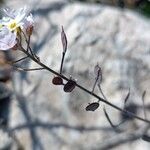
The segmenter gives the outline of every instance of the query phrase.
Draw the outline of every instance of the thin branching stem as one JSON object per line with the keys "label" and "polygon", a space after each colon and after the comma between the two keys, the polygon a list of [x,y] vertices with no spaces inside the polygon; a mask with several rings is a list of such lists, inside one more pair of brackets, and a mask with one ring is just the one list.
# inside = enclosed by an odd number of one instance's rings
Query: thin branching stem
{"label": "thin branching stem", "polygon": [[142,102],[144,114],[145,120],[147,118],[146,114],[145,105],[145,99],[146,91],[144,91],[142,95]]}
{"label": "thin branching stem", "polygon": [[32,69],[27,68],[23,68],[16,66],[14,66],[12,67],[19,71],[33,71],[42,70],[46,69],[42,67],[38,68],[30,68]]}
{"label": "thin branching stem", "polygon": [[98,86],[100,92],[105,100],[108,101],[104,93],[103,92],[102,88],[101,90],[101,85],[99,83]]}
{"label": "thin branching stem", "polygon": [[[30,34],[28,38],[27,39],[26,35],[22,29],[21,32],[22,32],[24,37],[27,44],[27,51],[26,49],[27,52],[30,51],[31,55],[37,59],[38,59],[40,58],[36,56],[33,52],[33,51],[30,46],[30,36],[31,38]],[[21,44],[20,43],[20,45],[21,45]]]}
{"label": "thin branching stem", "polygon": [[96,84],[97,84],[98,78],[96,78],[96,79],[93,86],[92,90],[92,94],[94,92]]}
{"label": "thin branching stem", "polygon": [[117,132],[121,132],[121,130],[115,127],[118,127],[114,125],[111,120],[104,106],[103,109],[103,110],[108,122],[109,122],[109,123],[116,133]]}
{"label": "thin branching stem", "polygon": [[27,46],[27,52],[30,46],[30,36],[31,38],[30,34],[28,37]]}
{"label": "thin branching stem", "polygon": [[62,57],[60,69],[60,74],[62,74],[63,65],[65,56],[65,52],[63,52],[62,55]]}
{"label": "thin branching stem", "polygon": [[28,58],[28,56],[21,58],[17,60],[9,62],[12,64],[14,64],[24,60]]}
{"label": "thin branching stem", "polygon": [[[150,125],[150,120],[145,119],[136,115],[133,113],[126,110],[124,110],[121,108],[110,102],[109,102],[95,94],[96,93],[92,93],[92,91],[90,91],[84,87],[77,83],[76,82],[76,87],[80,88],[80,89],[94,97],[100,101],[110,106],[119,111],[129,115],[135,118],[136,119],[140,120],[146,123],[149,123]],[[19,47],[22,52],[23,52],[35,62],[40,65],[40,66],[44,68],[48,71],[58,76],[59,76],[65,80],[68,81],[71,79],[69,78],[68,78],[65,76],[55,71],[44,64],[39,60],[37,59],[29,53],[22,47],[21,46]]]}

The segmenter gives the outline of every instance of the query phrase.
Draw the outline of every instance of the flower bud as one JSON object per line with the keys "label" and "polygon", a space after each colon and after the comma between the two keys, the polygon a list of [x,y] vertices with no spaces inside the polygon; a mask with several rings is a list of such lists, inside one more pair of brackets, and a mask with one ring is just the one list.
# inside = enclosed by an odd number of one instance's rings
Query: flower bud
{"label": "flower bud", "polygon": [[18,49],[18,44],[15,44],[11,49],[15,51]]}
{"label": "flower bud", "polygon": [[29,36],[31,36],[33,32],[33,26],[28,26],[26,30],[26,34]]}

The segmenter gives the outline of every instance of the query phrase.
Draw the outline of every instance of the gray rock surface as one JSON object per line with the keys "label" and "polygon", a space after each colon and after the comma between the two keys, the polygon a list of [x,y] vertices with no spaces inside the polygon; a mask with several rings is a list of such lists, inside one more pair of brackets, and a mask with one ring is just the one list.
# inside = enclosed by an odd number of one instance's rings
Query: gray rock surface
{"label": "gray rock surface", "polygon": [[[141,95],[144,90],[147,90],[146,103],[149,103],[148,98],[150,95],[150,58],[150,21],[135,13],[128,10],[124,10],[98,5],[76,3],[70,4],[63,3],[63,5],[52,5],[60,7],[46,7],[45,2],[35,13],[35,18],[36,22],[35,33],[33,39],[33,47],[40,57],[41,61],[55,70],[59,71],[62,47],[60,38],[61,26],[63,24],[68,40],[68,50],[65,60],[63,73],[68,76],[70,75],[74,78],[79,80],[77,82],[91,90],[94,81],[93,76],[90,75],[93,71],[94,66],[98,63],[102,67],[103,77],[102,88],[109,101],[123,108],[123,101],[130,86],[131,92],[130,101],[142,106]],[[94,112],[86,112],[85,108],[89,102],[98,101],[77,88],[70,94],[63,92],[63,86],[54,86],[51,82],[53,75],[46,71],[36,71],[25,75],[17,73],[14,76],[14,86],[16,91],[17,99],[12,102],[10,117],[10,126],[23,147],[28,150],[33,149],[55,150],[56,149],[67,150],[92,149],[100,145],[102,146],[110,137],[116,138],[118,136],[110,129],[109,124],[104,116],[102,102],[99,109]],[[149,148],[146,142],[138,140],[136,142],[120,146],[120,149],[141,149],[148,150]],[[112,108],[108,107],[107,108],[112,120],[116,123],[120,120],[119,113]],[[128,133],[129,126],[132,134],[142,122],[135,121],[131,124],[126,124],[123,126]],[[32,68],[37,67],[36,63],[31,62],[28,67]],[[137,115],[143,115],[140,110]],[[96,88],[96,93],[100,94]],[[86,128],[81,128],[83,126]]]}

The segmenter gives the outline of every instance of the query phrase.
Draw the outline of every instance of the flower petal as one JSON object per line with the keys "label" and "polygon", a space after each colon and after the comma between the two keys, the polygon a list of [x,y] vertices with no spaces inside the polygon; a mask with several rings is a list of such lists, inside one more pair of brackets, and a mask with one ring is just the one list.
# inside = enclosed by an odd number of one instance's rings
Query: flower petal
{"label": "flower petal", "polygon": [[17,44],[16,39],[16,34],[12,33],[8,28],[4,27],[3,26],[0,30],[0,50],[8,50],[15,46],[16,42]]}
{"label": "flower petal", "polygon": [[24,19],[22,28],[24,29],[28,29],[26,28],[30,27],[34,26],[34,22],[32,14],[31,14]]}

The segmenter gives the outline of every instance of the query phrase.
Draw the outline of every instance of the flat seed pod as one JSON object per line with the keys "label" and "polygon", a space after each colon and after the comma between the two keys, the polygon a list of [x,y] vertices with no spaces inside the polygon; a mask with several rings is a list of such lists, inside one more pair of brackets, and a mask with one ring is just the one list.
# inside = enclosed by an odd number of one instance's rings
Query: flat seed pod
{"label": "flat seed pod", "polygon": [[63,49],[64,54],[65,53],[67,49],[67,38],[63,28],[63,25],[62,27],[61,38]]}
{"label": "flat seed pod", "polygon": [[75,88],[76,82],[72,80],[69,80],[64,86],[64,91],[67,92],[73,92],[71,91]]}
{"label": "flat seed pod", "polygon": [[94,111],[99,107],[99,103],[98,102],[94,102],[90,104],[86,107],[86,111]]}
{"label": "flat seed pod", "polygon": [[61,77],[57,76],[53,78],[52,83],[55,85],[62,85],[63,83],[63,81]]}
{"label": "flat seed pod", "polygon": [[150,142],[150,136],[149,136],[145,134],[142,136],[142,140],[149,142]]}
{"label": "flat seed pod", "polygon": [[94,68],[95,79],[97,80],[97,84],[99,84],[100,85],[102,81],[102,72],[101,67],[97,64]]}
{"label": "flat seed pod", "polygon": [[98,64],[94,67],[94,72],[96,77],[97,76],[101,73],[101,69],[99,65]]}
{"label": "flat seed pod", "polygon": [[130,88],[129,91],[124,101],[124,104],[125,106],[129,98],[130,94]]}

